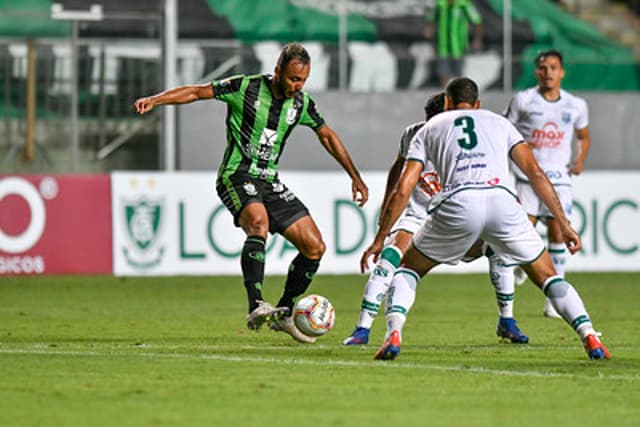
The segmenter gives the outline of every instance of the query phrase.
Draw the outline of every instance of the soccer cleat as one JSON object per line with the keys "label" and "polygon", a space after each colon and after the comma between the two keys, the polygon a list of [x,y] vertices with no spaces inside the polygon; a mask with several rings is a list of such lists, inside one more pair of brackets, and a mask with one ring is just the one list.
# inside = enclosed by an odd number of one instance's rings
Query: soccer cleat
{"label": "soccer cleat", "polygon": [[583,341],[584,347],[590,359],[594,360],[605,359],[610,359],[610,354],[607,348],[602,344],[597,335],[593,334],[589,334]]}
{"label": "soccer cleat", "polygon": [[511,318],[504,318],[500,317],[498,322],[496,332],[497,336],[505,339],[509,339],[512,343],[525,344],[529,342],[529,337],[521,332],[516,323],[517,323],[515,319]]}
{"label": "soccer cleat", "polygon": [[522,285],[527,279],[528,277],[526,273],[520,266],[516,266],[514,269],[514,277],[515,285],[518,286]]}
{"label": "soccer cleat", "polygon": [[270,328],[275,331],[284,332],[290,335],[295,340],[302,343],[312,344],[316,342],[316,338],[308,336],[301,332],[296,326],[291,315],[287,315],[289,310],[285,307],[277,309],[279,310],[283,309],[285,310],[273,316],[270,320]]}
{"label": "soccer cleat", "polygon": [[544,310],[543,308],[543,313],[545,317],[562,319],[562,316],[556,311],[551,302],[549,298],[546,298],[545,301]]}
{"label": "soccer cleat", "polygon": [[266,301],[257,300],[258,306],[252,311],[247,316],[247,327],[252,330],[258,330],[273,314],[278,312],[278,310]]}
{"label": "soccer cleat", "polygon": [[356,327],[352,334],[343,341],[343,345],[367,345],[369,338],[370,329],[363,327]]}
{"label": "soccer cleat", "polygon": [[392,360],[396,358],[400,352],[400,348],[401,340],[400,333],[397,329],[391,332],[391,333],[381,346],[376,353],[374,357],[375,360]]}

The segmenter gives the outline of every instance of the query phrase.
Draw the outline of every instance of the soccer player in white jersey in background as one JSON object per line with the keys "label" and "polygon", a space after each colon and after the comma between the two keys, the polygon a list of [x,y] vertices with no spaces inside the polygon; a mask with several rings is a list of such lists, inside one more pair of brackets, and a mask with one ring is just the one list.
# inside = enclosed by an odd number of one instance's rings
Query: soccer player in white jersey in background
{"label": "soccer player in white jersey in background", "polygon": [[457,264],[472,245],[479,239],[486,241],[505,265],[521,265],[529,277],[548,297],[556,310],[578,334],[590,359],[610,359],[609,352],[599,339],[582,301],[574,287],[557,274],[544,244],[509,185],[509,157],[528,178],[533,189],[557,220],[563,240],[571,253],[581,250],[581,238],[570,225],[551,183],[538,164],[523,137],[508,120],[497,114],[480,108],[477,84],[469,78],[460,77],[449,81],[445,91],[445,111],[432,119],[420,129],[411,142],[403,172],[381,216],[379,228],[372,244],[362,255],[361,268],[365,269],[371,256],[377,261],[385,238],[404,208],[425,164],[430,161],[440,177],[443,190],[432,198],[427,219],[414,236],[391,283],[390,304],[404,308],[386,315],[387,330],[384,342],[375,355],[375,359],[394,359],[400,352],[402,330],[415,299],[415,290],[421,278],[440,263]]}
{"label": "soccer player in white jersey in background", "polygon": [[[510,102],[504,115],[515,125],[532,149],[534,156],[553,185],[566,215],[570,218],[572,206],[571,175],[578,175],[584,170],[584,163],[590,147],[590,140],[588,124],[588,109],[586,101],[561,89],[561,82],[565,75],[562,54],[556,50],[548,50],[538,54],[535,59],[535,76],[538,82],[537,86],[517,93]],[[564,277],[566,264],[568,256],[558,222],[534,192],[526,176],[517,166],[513,168],[516,179],[516,191],[525,210],[534,226],[539,220],[546,225],[548,237],[548,249],[558,276]],[[546,298],[543,314],[548,317],[561,317],[553,308],[550,302]],[[572,146],[574,131],[577,138],[577,153],[573,159]]]}
{"label": "soccer player in white jersey in background", "polygon": [[[364,345],[368,343],[371,327],[387,294],[390,283],[404,253],[408,247],[412,237],[427,217],[427,207],[432,197],[441,190],[441,184],[437,174],[429,162],[422,171],[418,183],[413,190],[405,210],[392,228],[376,265],[372,268],[364,288],[359,317],[353,333],[343,341],[343,345]],[[521,332],[513,315],[515,284],[512,268],[501,265],[495,261],[496,255],[488,255],[491,267],[490,276],[495,289],[499,319],[495,333],[501,338],[509,340],[513,343],[524,344],[529,342],[529,337]],[[424,107],[425,121],[415,123],[405,128],[400,139],[399,151],[388,173],[385,191],[381,208],[382,212],[388,202],[390,194],[397,184],[405,162],[410,141],[424,124],[436,115],[444,111],[444,92],[430,96]],[[463,260],[470,262],[484,255],[486,248],[479,241]],[[403,307],[386,304],[386,314],[396,310],[402,311]]]}

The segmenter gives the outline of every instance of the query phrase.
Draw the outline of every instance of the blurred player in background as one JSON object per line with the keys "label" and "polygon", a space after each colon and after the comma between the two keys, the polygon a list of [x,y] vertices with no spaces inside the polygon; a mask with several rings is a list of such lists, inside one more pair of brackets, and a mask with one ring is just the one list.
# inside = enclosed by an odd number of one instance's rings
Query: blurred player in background
{"label": "blurred player in background", "polygon": [[505,265],[521,265],[531,280],[542,290],[565,320],[580,336],[588,356],[592,359],[610,358],[609,352],[600,341],[582,301],[575,288],[555,272],[552,262],[542,240],[509,186],[509,157],[513,160],[527,177],[536,193],[557,220],[563,240],[572,253],[581,249],[581,238],[570,225],[552,185],[538,164],[521,134],[504,117],[480,108],[477,83],[467,78],[455,78],[446,87],[445,112],[432,119],[419,130],[410,145],[404,170],[381,215],[380,226],[373,242],[361,257],[361,266],[366,267],[370,256],[377,257],[382,250],[384,240],[403,210],[426,164],[432,163],[442,182],[442,190],[432,199],[428,219],[416,233],[393,279],[389,290],[391,306],[402,307],[386,315],[387,331],[384,342],[375,355],[376,359],[394,359],[400,352],[402,330],[413,302],[419,279],[440,263],[457,264],[478,238],[486,241]]}
{"label": "blurred player in background", "polygon": [[473,34],[471,48],[474,52],[480,51],[482,47],[483,26],[481,16],[471,0],[436,0],[434,5],[425,16],[424,35],[427,40],[432,40],[436,54],[436,73],[443,89],[450,78],[464,75],[464,59],[469,47],[469,24],[471,24]]}
{"label": "blurred player in background", "polygon": [[[571,175],[581,175],[590,146],[588,110],[586,101],[561,89],[561,82],[565,75],[562,54],[556,50],[548,50],[537,55],[535,59],[535,75],[538,82],[537,86],[517,93],[512,99],[504,115],[512,122],[524,137],[541,167],[553,185],[562,205],[565,215],[570,218],[572,209]],[[535,193],[525,174],[516,165],[513,169],[516,177],[516,190],[519,198],[530,219],[534,225],[540,220],[547,227],[548,241],[548,249],[556,271],[559,276],[564,277],[566,264],[568,257],[560,227],[554,216]],[[544,316],[561,318],[547,298],[545,299]],[[574,131],[577,138],[577,154],[572,157],[572,146]]]}
{"label": "blurred player in background", "polygon": [[[278,163],[288,137],[295,126],[299,124],[312,128],[323,146],[336,160],[350,176],[353,199],[361,206],[368,200],[368,190],[344,145],[338,136],[326,123],[310,96],[302,90],[310,72],[310,55],[300,43],[289,43],[282,49],[273,75],[240,75],[206,84],[182,86],[151,96],[138,99],[134,107],[140,115],[149,112],[157,105],[186,103],[214,98],[228,104],[226,124],[227,146],[218,172],[216,186],[217,193],[234,218],[235,225],[241,227],[247,237],[241,255],[242,274],[248,298],[247,326],[255,331],[268,321],[272,329],[288,333],[297,341],[311,343],[316,340],[303,334],[296,328],[291,315],[295,300],[305,292],[318,268],[325,246],[320,231],[305,205],[279,180]],[[300,251],[290,265],[283,293],[276,307],[263,300],[262,291],[265,267],[265,244],[269,232],[281,234]]]}
{"label": "blurred player in background", "polygon": [[[394,225],[376,264],[372,269],[364,289],[359,318],[353,333],[343,341],[343,345],[363,345],[368,343],[370,330],[383,301],[388,296],[387,291],[396,270],[415,233],[426,220],[429,202],[441,189],[440,180],[431,163],[428,163],[422,172],[418,182],[411,194],[408,204],[401,217]],[[492,268],[490,276],[495,289],[499,316],[496,332],[499,337],[507,339],[514,343],[528,343],[529,337],[520,331],[513,316],[514,292],[515,284],[512,269],[497,262],[490,262]],[[389,171],[381,209],[383,211],[388,203],[390,194],[397,184],[404,165],[410,142],[421,127],[434,116],[444,111],[444,92],[429,97],[425,106],[425,121],[417,122],[405,128],[401,137],[399,152]],[[462,261],[472,261],[490,250],[479,241]],[[402,307],[387,304],[386,309],[387,314],[395,310],[403,311]],[[489,258],[496,258],[494,253]]]}

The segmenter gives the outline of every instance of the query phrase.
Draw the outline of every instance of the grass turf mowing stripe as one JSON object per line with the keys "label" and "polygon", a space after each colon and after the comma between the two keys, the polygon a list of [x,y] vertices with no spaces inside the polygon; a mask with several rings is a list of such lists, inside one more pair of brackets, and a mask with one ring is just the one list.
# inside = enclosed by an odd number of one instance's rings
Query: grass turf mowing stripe
{"label": "grass turf mowing stripe", "polygon": [[[234,356],[210,354],[160,353],[143,352],[135,353],[87,351],[63,351],[16,349],[0,349],[0,354],[62,356],[85,357],[136,357],[195,360],[214,360],[224,362],[237,362],[241,363],[248,362],[271,364],[308,365],[313,366],[336,366],[390,369],[417,369],[468,373],[486,375],[524,377],[551,378],[562,378],[635,382],[640,380],[639,376],[611,375],[605,375],[600,372],[596,375],[580,375],[568,373],[560,373],[533,371],[523,371],[501,370],[480,367],[462,366],[449,366],[428,364],[393,362],[372,362],[348,361],[335,359],[322,361],[296,358],[296,359]],[[597,363],[608,363],[606,362],[593,362]]]}

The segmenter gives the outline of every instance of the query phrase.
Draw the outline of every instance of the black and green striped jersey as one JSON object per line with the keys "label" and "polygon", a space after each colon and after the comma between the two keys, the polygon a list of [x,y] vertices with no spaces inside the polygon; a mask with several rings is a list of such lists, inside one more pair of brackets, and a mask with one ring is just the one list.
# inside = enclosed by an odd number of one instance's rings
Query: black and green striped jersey
{"label": "black and green striped jersey", "polygon": [[468,22],[476,25],[482,22],[481,16],[473,4],[470,0],[457,0],[452,3],[447,0],[437,0],[431,12],[427,14],[425,18],[428,23],[435,23],[437,28],[435,36],[436,40],[437,56],[444,57],[459,58],[463,56],[468,46]]}
{"label": "black and green striped jersey", "polygon": [[314,102],[306,92],[297,92],[293,98],[276,99],[271,92],[271,75],[240,75],[212,83],[215,98],[227,103],[227,145],[223,161],[218,171],[218,177],[228,176],[237,172],[245,172],[253,177],[270,182],[277,177],[278,163],[288,137],[296,124],[304,125],[316,130],[324,125],[324,119],[317,111]]}

